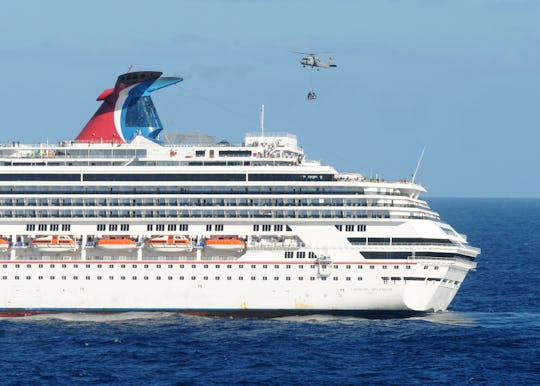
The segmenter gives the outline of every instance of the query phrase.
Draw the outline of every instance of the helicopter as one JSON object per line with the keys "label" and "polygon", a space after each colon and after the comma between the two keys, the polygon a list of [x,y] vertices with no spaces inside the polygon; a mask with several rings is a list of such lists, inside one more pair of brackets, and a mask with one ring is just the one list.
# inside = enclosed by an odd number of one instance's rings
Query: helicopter
{"label": "helicopter", "polygon": [[337,67],[333,62],[333,57],[329,55],[328,61],[326,62],[322,60],[314,53],[304,53],[298,52],[298,53],[303,55],[307,55],[300,60],[300,65],[301,63],[303,67],[309,66],[313,68],[317,68],[318,71],[319,69],[320,68],[332,68]]}

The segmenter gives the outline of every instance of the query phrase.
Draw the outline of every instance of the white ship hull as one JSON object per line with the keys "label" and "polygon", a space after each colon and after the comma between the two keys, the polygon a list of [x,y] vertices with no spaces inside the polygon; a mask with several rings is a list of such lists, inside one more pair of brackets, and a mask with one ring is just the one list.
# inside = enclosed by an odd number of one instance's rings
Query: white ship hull
{"label": "white ship hull", "polygon": [[[209,314],[230,313],[262,313],[271,310],[285,314],[292,313],[346,311],[416,311],[420,312],[445,310],[455,295],[466,272],[447,267],[439,269],[436,276],[442,280],[404,280],[383,284],[380,279],[381,265],[358,281],[358,265],[354,264],[349,270],[343,269],[346,265],[339,265],[339,275],[323,279],[316,268],[294,266],[290,272],[291,280],[287,281],[285,276],[276,284],[275,275],[283,275],[284,264],[280,264],[278,269],[264,270],[260,264],[241,280],[237,279],[246,272],[237,265],[227,271],[223,269],[227,261],[210,263],[200,262],[195,264],[196,268],[179,268],[180,263],[160,264],[153,262],[137,262],[134,270],[132,262],[125,262],[129,268],[122,269],[119,263],[115,263],[113,268],[98,268],[95,262],[88,269],[83,261],[76,269],[70,263],[65,269],[59,264],[47,269],[47,275],[57,275],[52,282],[49,278],[28,283],[19,279],[9,283],[0,295],[0,310],[6,312],[11,310],[47,312],[70,311],[136,311],[166,310],[171,311],[196,311]],[[34,263],[24,274],[10,263],[10,269],[24,275],[40,275],[39,265]],[[414,265],[408,274],[421,276],[425,274],[423,266]],[[304,275],[304,280],[298,282],[298,275]],[[406,266],[402,265],[395,271],[403,270]],[[236,280],[226,280],[227,276],[232,276]],[[441,282],[448,276],[452,281]],[[262,280],[265,275],[271,280]],[[92,279],[84,280],[89,275]]]}

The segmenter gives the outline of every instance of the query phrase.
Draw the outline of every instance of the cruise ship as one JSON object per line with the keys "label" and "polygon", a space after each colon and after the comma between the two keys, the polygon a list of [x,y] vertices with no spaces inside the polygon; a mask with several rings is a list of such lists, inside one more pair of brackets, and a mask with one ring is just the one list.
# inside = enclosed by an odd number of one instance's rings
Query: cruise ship
{"label": "cruise ship", "polygon": [[181,82],[183,78],[162,76],[162,72],[142,71],[120,74],[114,87],[103,91],[97,99],[102,105],[74,140],[30,145],[12,142],[0,146],[0,312],[3,316],[31,315],[36,313],[83,312],[171,311],[203,315],[294,315],[324,313],[342,314],[405,315],[446,310],[481,251],[467,243],[467,238],[445,222],[419,197],[426,189],[410,180],[388,181],[340,171],[306,157],[293,134],[248,133],[241,144],[216,143],[211,136],[164,132],[150,93]]}

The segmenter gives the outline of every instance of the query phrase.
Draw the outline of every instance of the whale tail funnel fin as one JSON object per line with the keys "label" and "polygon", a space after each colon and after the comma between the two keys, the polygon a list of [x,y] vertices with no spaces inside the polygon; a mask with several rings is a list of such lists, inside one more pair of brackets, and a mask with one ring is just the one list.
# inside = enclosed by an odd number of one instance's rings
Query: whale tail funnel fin
{"label": "whale tail funnel fin", "polygon": [[177,77],[161,77],[162,73],[153,71],[142,71],[140,72],[129,72],[119,76],[114,88],[105,90],[96,99],[103,102],[99,108],[75,139],[76,142],[99,142],[126,143],[131,141],[135,136],[141,135],[154,141],[163,128],[150,95],[153,91],[178,83],[184,79]]}

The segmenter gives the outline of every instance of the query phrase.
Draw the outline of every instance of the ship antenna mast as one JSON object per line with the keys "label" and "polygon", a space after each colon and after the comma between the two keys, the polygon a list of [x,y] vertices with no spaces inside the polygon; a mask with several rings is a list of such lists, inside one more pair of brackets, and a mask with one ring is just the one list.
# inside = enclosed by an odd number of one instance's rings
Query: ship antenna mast
{"label": "ship antenna mast", "polygon": [[412,176],[412,181],[414,184],[416,176],[418,172],[419,168],[423,158],[425,150],[426,150],[426,145],[424,145],[424,146],[417,164],[416,167],[416,168]]}
{"label": "ship antenna mast", "polygon": [[264,104],[262,104],[261,107],[260,123],[261,131],[261,137],[264,137]]}

